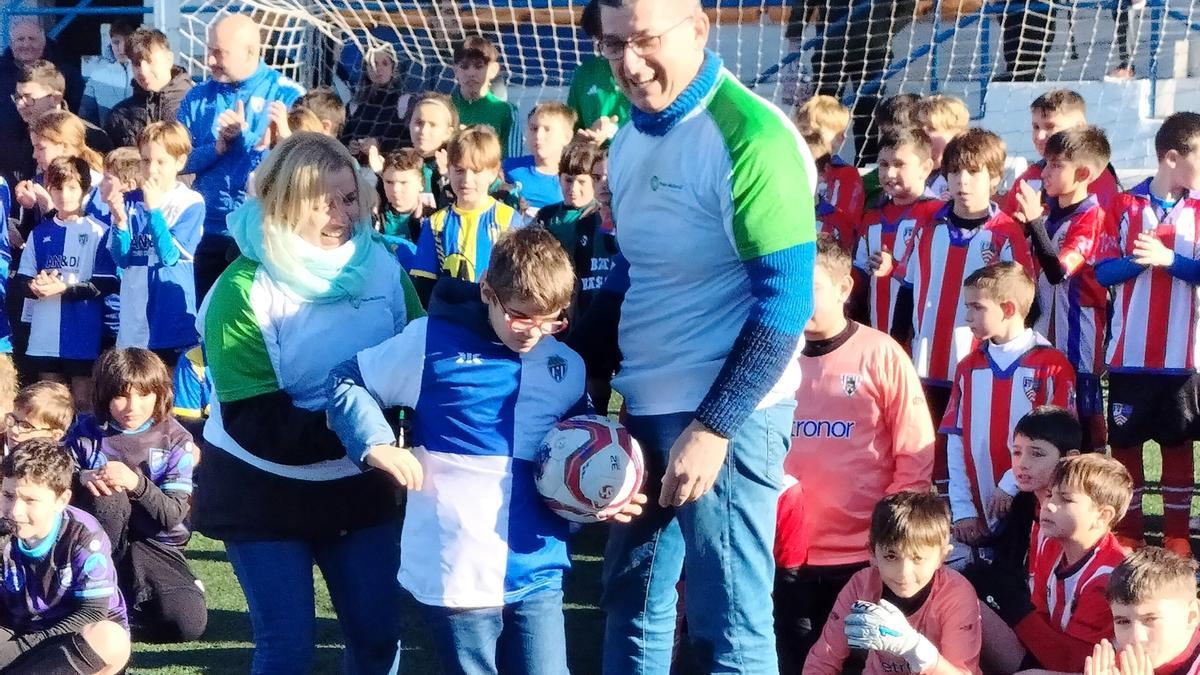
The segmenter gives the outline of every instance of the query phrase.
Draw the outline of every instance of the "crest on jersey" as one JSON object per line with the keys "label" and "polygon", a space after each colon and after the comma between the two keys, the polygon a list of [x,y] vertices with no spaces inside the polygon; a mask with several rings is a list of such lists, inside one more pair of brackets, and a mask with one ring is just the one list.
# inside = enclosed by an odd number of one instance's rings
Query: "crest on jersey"
{"label": "crest on jersey", "polygon": [[556,355],[550,357],[547,362],[547,367],[549,375],[553,378],[556,383],[561,383],[565,377],[567,370],[567,362],[561,357]]}
{"label": "crest on jersey", "polygon": [[856,393],[861,376],[860,375],[844,374],[841,377],[842,387],[844,394],[848,397],[852,397]]}
{"label": "crest on jersey", "polygon": [[85,233],[78,234],[79,247],[86,247],[89,239],[89,234]]}
{"label": "crest on jersey", "polygon": [[985,266],[993,264],[997,258],[997,252],[994,243],[989,241],[982,244],[980,252],[981,259]]}
{"label": "crest on jersey", "polygon": [[1037,396],[1041,388],[1041,382],[1032,377],[1026,377],[1023,381],[1023,389],[1026,396],[1030,403],[1034,403]]}
{"label": "crest on jersey", "polygon": [[1111,413],[1114,424],[1118,426],[1124,426],[1131,418],[1134,408],[1130,405],[1113,402],[1111,405]]}

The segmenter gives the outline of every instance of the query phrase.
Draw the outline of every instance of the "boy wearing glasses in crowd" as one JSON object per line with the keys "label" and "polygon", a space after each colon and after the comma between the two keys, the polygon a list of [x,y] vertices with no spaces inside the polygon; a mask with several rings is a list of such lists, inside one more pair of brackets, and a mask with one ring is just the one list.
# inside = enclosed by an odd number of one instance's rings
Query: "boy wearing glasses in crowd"
{"label": "boy wearing glasses in crowd", "polygon": [[4,444],[6,451],[25,441],[35,438],[47,438],[54,441],[60,441],[74,422],[75,410],[71,393],[65,385],[50,381],[39,381],[22,388],[17,393],[13,402],[12,411],[5,416],[5,433]]}
{"label": "boy wearing glasses in crowd", "polygon": [[[535,458],[541,438],[560,420],[590,411],[585,392],[585,371],[581,357],[551,336],[567,328],[566,313],[576,286],[570,259],[550,231],[537,227],[509,231],[495,243],[483,281],[477,284],[455,279],[441,279],[434,289],[427,317],[413,321],[398,335],[334,369],[328,407],[329,422],[354,462],[385,472],[409,492],[401,539],[400,584],[417,600],[445,672],[512,672],[557,674],[567,672],[561,584],[569,562],[566,545],[569,524],[545,507],[534,484]],[[399,406],[412,408],[412,448],[399,447],[382,410]],[[607,516],[626,521],[642,508],[636,504]]]}

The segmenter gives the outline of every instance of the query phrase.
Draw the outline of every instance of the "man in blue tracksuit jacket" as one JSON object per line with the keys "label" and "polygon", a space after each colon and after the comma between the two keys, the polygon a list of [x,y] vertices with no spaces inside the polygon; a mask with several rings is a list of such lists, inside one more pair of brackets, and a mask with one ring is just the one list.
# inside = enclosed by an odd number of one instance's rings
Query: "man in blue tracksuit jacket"
{"label": "man in blue tracksuit jacket", "polygon": [[248,178],[267,152],[262,139],[269,126],[269,108],[277,100],[287,108],[305,92],[300,85],[272,70],[262,61],[259,27],[246,15],[232,15],[219,20],[210,33],[207,50],[207,62],[212,78],[191,89],[181,103],[177,118],[191,133],[194,148],[183,172],[195,174],[193,188],[203,196],[207,208],[203,235],[195,255],[197,301],[202,299],[233,256],[229,254],[233,243],[226,231],[225,217],[244,202]]}

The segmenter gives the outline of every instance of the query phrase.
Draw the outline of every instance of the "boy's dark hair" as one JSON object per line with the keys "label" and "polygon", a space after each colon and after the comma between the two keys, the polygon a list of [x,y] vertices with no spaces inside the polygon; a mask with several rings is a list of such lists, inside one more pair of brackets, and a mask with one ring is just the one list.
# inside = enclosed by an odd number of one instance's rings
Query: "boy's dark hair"
{"label": "boy's dark hair", "polygon": [[1044,114],[1067,113],[1075,113],[1086,114],[1086,102],[1080,94],[1072,90],[1066,89],[1057,89],[1045,93],[1037,97],[1030,105],[1031,112],[1040,112]]}
{"label": "boy's dark hair", "polygon": [[473,35],[467,37],[455,47],[453,54],[453,63],[457,65],[469,62],[481,62],[485,64],[497,63],[499,59],[499,54],[494,44],[482,35]]}
{"label": "boy's dark hair", "polygon": [[45,438],[34,438],[18,444],[0,463],[0,476],[17,480],[26,480],[49,488],[58,496],[66,492],[71,486],[76,465],[70,453],[59,442]]}
{"label": "boy's dark hair", "polygon": [[16,80],[16,84],[24,84],[35,83],[61,95],[65,93],[66,87],[65,78],[59,69],[50,61],[43,59],[39,59],[20,67]]}
{"label": "boy's dark hair", "polygon": [[131,63],[137,64],[149,59],[149,53],[154,50],[171,51],[169,40],[165,33],[149,26],[140,26],[130,35],[126,47],[126,52]]}
{"label": "boy's dark hair", "polygon": [[13,403],[13,411],[24,411],[27,421],[40,423],[58,431],[67,431],[74,422],[75,412],[73,399],[69,389],[63,384],[51,381],[39,381],[19,389]]}
{"label": "boy's dark hair", "polygon": [[558,171],[560,175],[567,176],[591,175],[596,164],[607,156],[607,151],[593,143],[582,141],[574,141],[565,148],[559,163]]}
{"label": "boy's dark hair", "polygon": [[77,182],[85,195],[92,188],[91,168],[85,160],[79,157],[60,157],[53,160],[47,167],[45,173],[45,185],[46,189],[61,188],[68,181],[73,180]]}
{"label": "boy's dark hair", "polygon": [[1145,546],[1128,555],[1110,574],[1105,595],[1110,604],[1134,605],[1168,595],[1181,600],[1195,600],[1197,592],[1196,562],[1164,548],[1153,546]]}
{"label": "boy's dark hair", "polygon": [[310,90],[296,100],[292,106],[293,110],[301,108],[307,109],[314,113],[319,120],[330,123],[330,134],[336,137],[339,136],[347,118],[346,106],[330,86],[322,86]]}
{"label": "boy's dark hair", "polygon": [[888,149],[896,151],[903,147],[911,149],[920,159],[932,159],[932,144],[931,140],[924,130],[915,127],[905,126],[889,126],[880,134],[878,145],[879,150]]}
{"label": "boy's dark hair", "polygon": [[993,132],[978,128],[972,128],[951,140],[944,150],[942,162],[942,171],[947,174],[967,170],[974,171],[987,170],[992,179],[1002,178],[1006,156],[1006,147],[1004,141]]}
{"label": "boy's dark hair", "polygon": [[142,177],[141,160],[138,148],[126,146],[113,149],[104,156],[104,171],[114,175],[124,184],[139,184]]}
{"label": "boy's dark hair", "polygon": [[1076,417],[1065,408],[1052,405],[1043,405],[1024,415],[1014,427],[1013,435],[1021,435],[1031,440],[1046,442],[1053,446],[1061,457],[1073,450],[1079,450],[1082,443],[1082,428]]}
{"label": "boy's dark hair", "polygon": [[872,550],[880,548],[892,548],[905,552],[912,552],[917,549],[931,546],[944,547],[950,542],[950,516],[945,502],[931,492],[902,491],[886,496],[877,503],[872,513],[868,543]]}
{"label": "boy's dark hair", "polygon": [[483,280],[501,302],[517,301],[526,302],[544,312],[564,310],[569,306],[575,289],[576,281],[573,265],[566,252],[553,234],[541,226],[507,230],[494,245]]}
{"label": "boy's dark hair", "polygon": [[874,120],[877,130],[881,133],[886,129],[892,127],[918,127],[918,115],[921,99],[919,95],[911,93],[903,93],[887,98],[881,105],[876,108]]}
{"label": "boy's dark hair", "polygon": [[1055,468],[1051,484],[1055,487],[1064,487],[1083,493],[1093,500],[1098,507],[1109,506],[1115,511],[1110,527],[1121,521],[1125,514],[1132,499],[1133,487],[1132,479],[1127,469],[1118,461],[1098,452],[1061,458]]}
{"label": "boy's dark hair", "polygon": [[1192,112],[1178,112],[1166,118],[1155,136],[1155,148],[1158,161],[1164,159],[1167,153],[1173,150],[1181,156],[1185,156],[1196,150],[1200,149],[1200,113]]}
{"label": "boy's dark hair", "polygon": [[1045,158],[1056,157],[1060,159],[1089,167],[1096,174],[1105,169],[1109,163],[1111,156],[1111,147],[1103,130],[1093,125],[1087,125],[1056,132],[1047,140],[1044,153]]}
{"label": "boy's dark hair", "polygon": [[135,29],[133,25],[127,21],[121,20],[117,20],[110,25],[109,34],[110,37],[128,37],[133,34]]}
{"label": "boy's dark hair", "polygon": [[587,36],[593,40],[597,40],[603,33],[600,11],[600,2],[597,0],[590,0],[584,8],[581,16],[580,27]]}
{"label": "boy's dark hair", "polygon": [[412,148],[404,148],[387,153],[384,158],[383,171],[385,172],[390,170],[401,171],[415,171],[419,173],[423,173],[424,160],[418,151]]}
{"label": "boy's dark hair", "polygon": [[822,233],[817,236],[816,242],[817,248],[815,264],[824,268],[830,276],[835,279],[852,275],[852,260],[850,256],[829,233]]}
{"label": "boy's dark hair", "polygon": [[110,421],[109,405],[114,398],[132,393],[147,394],[153,393],[156,397],[155,407],[152,419],[155,423],[163,421],[169,417],[173,408],[173,377],[163,361],[155,354],[147,349],[135,348],[114,348],[102,354],[93,366],[93,410],[98,419],[104,422]]}

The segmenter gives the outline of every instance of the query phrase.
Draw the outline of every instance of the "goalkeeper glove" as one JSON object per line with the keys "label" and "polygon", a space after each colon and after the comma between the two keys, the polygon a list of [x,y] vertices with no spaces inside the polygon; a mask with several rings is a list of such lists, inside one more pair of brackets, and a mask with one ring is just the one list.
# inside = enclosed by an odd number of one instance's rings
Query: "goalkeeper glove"
{"label": "goalkeeper glove", "polygon": [[851,648],[867,649],[884,652],[904,659],[915,673],[931,670],[939,659],[939,651],[931,642],[912,627],[901,611],[884,599],[878,604],[862,601],[854,603],[850,614],[846,617],[844,631]]}

